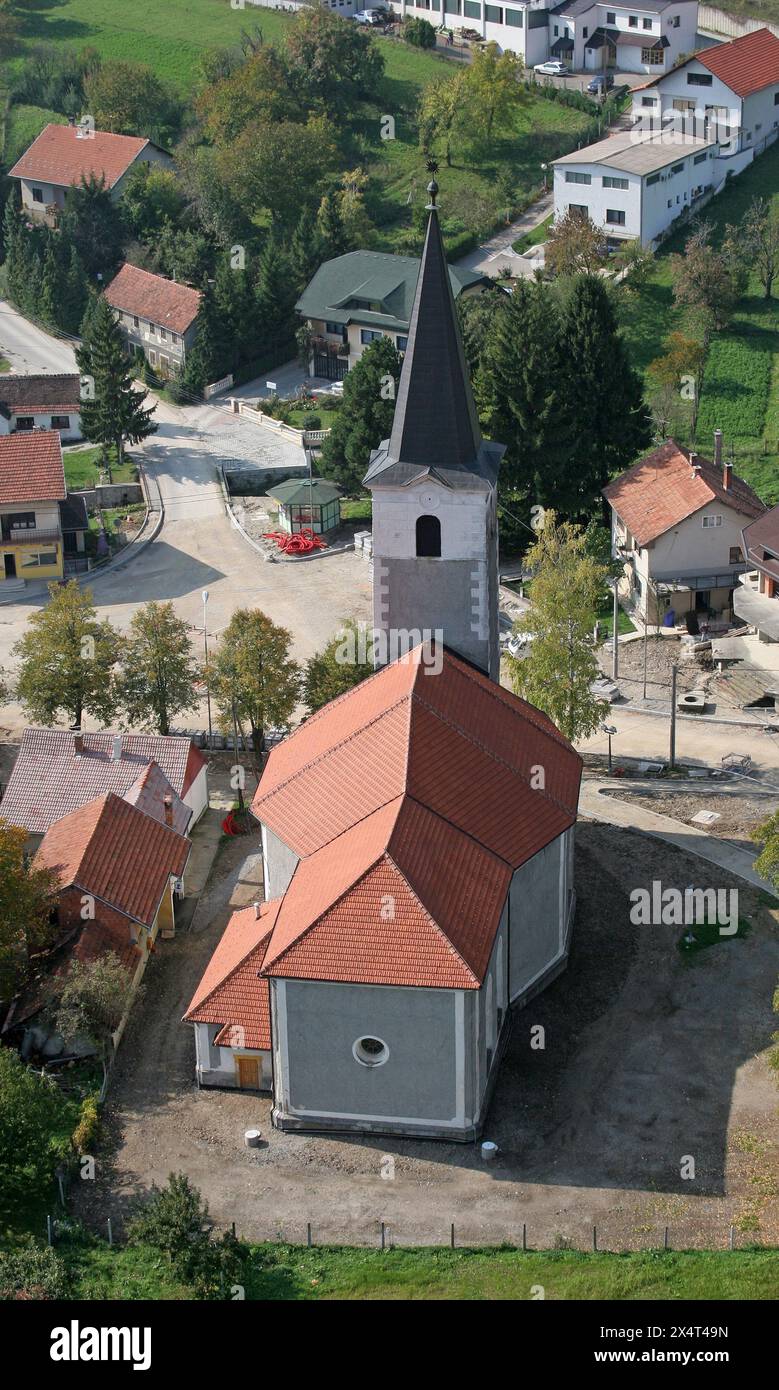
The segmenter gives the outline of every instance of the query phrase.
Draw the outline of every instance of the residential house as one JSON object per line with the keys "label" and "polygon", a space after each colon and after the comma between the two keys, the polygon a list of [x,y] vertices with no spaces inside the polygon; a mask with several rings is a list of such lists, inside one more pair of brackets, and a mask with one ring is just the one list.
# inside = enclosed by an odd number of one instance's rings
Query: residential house
{"label": "residential house", "polygon": [[[420,259],[369,251],[354,251],[325,262],[320,266],[296,305],[297,312],[305,319],[311,335],[310,375],[341,381],[368,344],[383,336],[389,337],[400,352],[404,352],[408,341],[410,317],[420,266]],[[454,297],[480,292],[491,283],[487,276],[450,265],[449,274]]]}
{"label": "residential house", "polygon": [[639,240],[643,246],[654,248],[680,216],[689,215],[719,181],[718,143],[713,138],[669,130],[658,134],[624,131],[554,160],[554,212],[556,220],[573,211],[589,218],[603,233],[612,250],[625,240]]}
{"label": "residential house", "polygon": [[8,373],[0,375],[0,436],[16,432],[28,432],[34,429],[56,430],[63,442],[72,442],[81,439],[80,402],[80,377],[76,374],[26,374]]}
{"label": "residential house", "polygon": [[779,642],[779,545],[779,506],[775,506],[744,527],[742,534],[742,546],[746,567],[734,592],[733,605],[737,617],[752,626],[760,640],[767,643]]}
{"label": "residential house", "polygon": [[34,845],[53,823],[101,795],[114,793],[182,835],[189,832],[208,806],[207,761],[188,737],[103,732],[87,733],[57,729],[26,728],[0,807],[0,815],[12,824],[26,828]]}
{"label": "residential house", "polygon": [[64,208],[67,189],[93,176],[103,179],[114,200],[120,197],[127,175],[137,164],[159,164],[167,168],[173,164],[170,156],[148,139],[92,130],[87,125],[71,122],[64,125],[49,123],[9,172],[9,177],[19,179],[23,211],[39,220],[51,220]]}
{"label": "residential house", "polygon": [[272,1070],[269,983],[259,975],[280,904],[258,902],[233,913],[184,1018],[195,1025],[196,1074],[198,1085],[272,1091]]}
{"label": "residential house", "polygon": [[676,128],[696,134],[711,132],[717,136],[721,147],[720,177],[739,172],[758,154],[776,139],[779,128],[779,39],[768,28],[761,28],[728,42],[711,46],[692,55],[682,64],[633,91],[633,118],[648,128],[657,129],[672,122]]}
{"label": "residential house", "polygon": [[150,364],[160,376],[167,377],[179,372],[194,341],[201,297],[201,291],[125,263],[105,290],[105,297],[115,311],[129,350],[141,349]]}
{"label": "residential house", "polygon": [[182,879],[192,846],[186,837],[111,792],[86,803],[48,827],[35,856],[33,866],[53,870],[58,884],[56,914],[61,937],[42,962],[39,975],[9,1009],[2,1032],[20,1043],[23,1055],[35,1050],[51,1058],[65,1051],[69,1041],[56,1034],[44,1013],[56,1000],[73,960],[85,964],[114,952],[127,972],[127,1008],[112,1039],[117,1046],[134,996],[158,937],[169,938],[175,934],[174,886]]}
{"label": "residential house", "polygon": [[[230,927],[222,959],[208,969],[187,1016],[199,1031],[198,1074],[211,1082],[226,1074],[240,1083],[239,1056],[250,1035],[256,1054],[271,1042],[274,1125],[284,1130],[386,1133],[468,1142],[480,1134],[510,1027],[510,1015],[566,968],[574,912],[573,845],[582,760],[547,717],[490,678],[499,600],[490,579],[497,543],[494,497],[501,449],[481,440],[431,182],[430,218],[413,304],[392,433],[371,458],[379,558],[400,560],[373,576],[381,626],[432,627],[432,642],[406,631],[411,648],[370,677],[318,711],[271,751],[251,808],[261,825],[265,909]],[[464,618],[452,609],[466,568],[471,573]],[[270,1032],[249,1031],[260,1017],[268,986]],[[223,987],[227,995],[211,1006],[210,995]]]}
{"label": "residential house", "polygon": [[722,461],[722,436],[716,431],[714,461],[707,460],[669,439],[603,489],[612,511],[612,552],[624,560],[627,596],[639,618],[651,624],[660,624],[670,609],[678,620],[689,612],[730,622],[739,580],[746,567],[741,535],[746,519],[752,521],[765,513],[765,506],[745,481],[733,473],[732,465]]}
{"label": "residential house", "polygon": [[32,579],[60,579],[64,573],[64,547],[60,508],[67,498],[59,433],[51,430],[0,435],[0,545],[3,567],[0,576],[0,586],[21,587],[24,581]]}

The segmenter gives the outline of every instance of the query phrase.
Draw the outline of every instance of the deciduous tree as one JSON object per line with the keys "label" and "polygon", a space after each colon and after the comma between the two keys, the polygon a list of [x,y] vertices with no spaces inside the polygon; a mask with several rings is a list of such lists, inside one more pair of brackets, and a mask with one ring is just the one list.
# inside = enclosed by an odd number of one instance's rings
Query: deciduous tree
{"label": "deciduous tree", "polygon": [[373,662],[359,659],[362,651],[358,626],[355,620],[347,620],[322,649],[311,658],[306,665],[303,686],[303,698],[310,712],[315,712],[374,673]]}
{"label": "deciduous tree", "polygon": [[701,224],[687,241],[682,255],[676,254],[671,257],[674,299],[677,304],[688,308],[699,318],[704,329],[718,331],[726,326],[740,297],[746,288],[747,270],[732,243],[717,247],[712,244],[712,229],[709,223]]}
{"label": "deciduous tree", "polygon": [[61,1095],[51,1079],[34,1072],[7,1046],[0,1049],[0,1170],[4,1183],[4,1191],[8,1192],[7,1184],[29,1183],[30,1172],[40,1181],[52,1175],[55,1159],[49,1138],[57,1125],[62,1122],[64,1106]]}
{"label": "deciduous tree", "polygon": [[774,205],[766,199],[757,197],[753,200],[739,228],[728,227],[726,240],[737,246],[741,244],[746,261],[757,276],[764,290],[765,298],[771,298],[774,282],[779,272],[779,213]]}
{"label": "deciduous tree", "polygon": [[[98,1047],[105,1072],[112,1048],[112,1036],[119,1026],[129,1002],[131,976],[117,954],[112,950],[87,963],[73,959],[70,963],[55,1013],[55,1027],[67,1041],[81,1036],[88,1039]],[[134,997],[139,999],[139,990]]]}
{"label": "deciduous tree", "polygon": [[80,589],[75,580],[61,586],[49,584],[49,602],[28,617],[27,630],[13,650],[19,662],[17,693],[30,719],[47,725],[64,715],[78,728],[85,712],[106,724],[115,712],[114,668],[117,657],[117,634],[108,621],[99,622],[90,589]]}
{"label": "deciduous tree", "polygon": [[546,245],[545,264],[547,270],[556,275],[592,274],[605,264],[607,254],[605,238],[589,217],[582,213],[569,211],[561,218],[556,219],[550,230]]}
{"label": "deciduous tree", "polygon": [[25,982],[29,971],[30,957],[48,946],[55,938],[57,929],[51,923],[51,911],[58,877],[52,871],[32,866],[26,853],[27,831],[0,819],[0,1001],[7,1003]]}
{"label": "deciduous tree", "polygon": [[286,727],[300,697],[300,669],[290,655],[291,633],[275,624],[261,610],[238,609],[234,613],[219,642],[216,653],[206,673],[210,688],[219,708],[221,726],[232,733],[234,711],[240,730],[249,725],[255,749],[260,751],[265,730],[271,727]]}
{"label": "deciduous tree", "polygon": [[131,621],[129,632],[122,645],[118,698],[131,725],[151,725],[161,736],[169,733],[171,719],[180,712],[193,709],[199,704],[198,683],[201,677],[198,666],[193,656],[188,625],[177,617],[172,603],[152,601],[137,610]]}

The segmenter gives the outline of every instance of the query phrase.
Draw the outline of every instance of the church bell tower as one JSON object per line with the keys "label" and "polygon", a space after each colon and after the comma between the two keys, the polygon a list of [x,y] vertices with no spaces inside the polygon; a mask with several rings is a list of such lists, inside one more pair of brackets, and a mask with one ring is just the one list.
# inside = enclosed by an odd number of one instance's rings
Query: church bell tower
{"label": "church bell tower", "polygon": [[364,483],[373,496],[373,590],[374,628],[387,634],[389,651],[400,634],[419,632],[441,637],[445,645],[499,681],[497,475],[504,447],[482,439],[466,364],[436,206],[437,187],[433,164],[427,229],[391,434],[372,454]]}

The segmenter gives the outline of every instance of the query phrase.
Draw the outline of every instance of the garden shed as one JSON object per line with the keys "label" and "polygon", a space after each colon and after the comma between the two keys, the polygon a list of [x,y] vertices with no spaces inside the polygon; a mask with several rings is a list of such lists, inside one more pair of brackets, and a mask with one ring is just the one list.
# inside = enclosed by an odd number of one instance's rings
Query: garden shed
{"label": "garden shed", "polygon": [[322,479],[291,479],[274,487],[269,493],[270,498],[279,504],[279,525],[281,529],[293,534],[308,526],[317,534],[325,534],[340,526],[340,505],[341,489],[332,482]]}

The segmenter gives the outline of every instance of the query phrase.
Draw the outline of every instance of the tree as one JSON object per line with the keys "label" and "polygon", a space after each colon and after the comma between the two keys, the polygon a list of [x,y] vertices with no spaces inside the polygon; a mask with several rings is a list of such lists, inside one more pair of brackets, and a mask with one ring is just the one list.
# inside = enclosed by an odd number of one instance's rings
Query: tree
{"label": "tree", "polygon": [[350,619],[343,623],[340,631],[331,638],[322,650],[309,659],[304,673],[303,696],[306,705],[312,714],[374,673],[374,666],[370,660],[361,660],[360,632],[356,620]]}
{"label": "tree", "polygon": [[427,84],[421,93],[418,118],[421,148],[427,153],[431,152],[436,142],[442,141],[446,166],[452,166],[451,147],[455,131],[463,122],[466,97],[466,73],[463,68],[452,76]]}
{"label": "tree", "polygon": [[665,352],[649,364],[647,372],[663,402],[671,401],[692,400],[692,416],[690,426],[691,437],[695,435],[700,394],[707,353],[706,345],[679,332],[672,332],[664,343]]}
{"label": "tree", "polygon": [[651,417],[643,398],[642,381],[632,366],[623,340],[619,332],[609,289],[601,277],[583,275],[576,282],[564,308],[560,328],[561,342],[565,344],[565,373],[560,385],[564,413],[573,425],[573,441],[564,476],[560,481],[561,506],[569,516],[589,515],[594,505],[601,504],[601,489],[652,441]]}
{"label": "tree", "polygon": [[314,212],[310,207],[306,207],[301,214],[290,242],[288,262],[290,276],[297,295],[301,294],[308,284],[319,266],[328,257]]}
{"label": "tree", "polygon": [[88,332],[76,354],[76,361],[83,376],[89,379],[89,392],[81,400],[81,424],[83,436],[91,442],[102,444],[105,457],[108,445],[115,445],[118,464],[122,462],[125,439],[135,445],[158,430],[152,419],[154,407],[144,407],[149,393],[135,389],[128,358],[118,323],[107,300],[101,296],[93,307]]}
{"label": "tree", "polygon": [[231,145],[223,147],[218,151],[217,174],[225,180],[238,209],[249,218],[254,219],[264,211],[285,228],[292,229],[299,218],[301,207],[320,197],[329,177],[337,165],[339,156],[333,126],[326,118],[312,116],[305,125],[289,121],[273,123],[260,121],[246,127]]}
{"label": "tree", "polygon": [[103,178],[90,174],[88,178],[82,177],[78,184],[70,186],[66,191],[64,210],[59,216],[58,225],[63,237],[76,248],[85,271],[91,282],[101,279],[104,283],[112,278],[122,260],[126,231],[120,204],[115,204]]}
{"label": "tree", "polygon": [[0,1252],[0,1301],[59,1300],[66,1299],[68,1290],[67,1270],[64,1262],[51,1247],[35,1245],[31,1240],[29,1245],[8,1251]]}
{"label": "tree", "polygon": [[433,49],[436,45],[436,30],[430,22],[422,18],[414,18],[407,15],[401,26],[401,35],[404,40],[413,46],[425,49]]}
{"label": "tree", "polygon": [[[124,1016],[130,997],[130,974],[115,952],[110,951],[88,962],[71,959],[54,1017],[56,1030],[67,1040],[85,1037],[99,1049],[105,1075],[113,1043],[112,1039]],[[136,990],[136,999],[141,996]]]}
{"label": "tree", "polygon": [[119,60],[106,60],[86,75],[84,85],[86,105],[98,129],[126,135],[144,135],[164,145],[170,144],[180,125],[182,106],[172,90],[165,85],[148,66]]}
{"label": "tree", "polygon": [[289,66],[285,52],[274,45],[263,45],[236,68],[206,85],[196,100],[196,108],[203,121],[205,133],[215,144],[226,145],[236,138],[247,125],[259,122],[303,121],[306,113],[298,91],[290,78]]}
{"label": "tree", "polygon": [[194,709],[199,703],[197,685],[200,680],[200,672],[192,653],[188,625],[176,615],[172,602],[158,602],[152,601],[137,610],[132,618],[129,632],[122,645],[118,697],[130,725],[152,725],[161,736],[169,733],[171,719],[181,711]]}
{"label": "tree", "polygon": [[603,234],[586,214],[570,210],[561,218],[557,218],[550,229],[546,245],[545,258],[546,270],[555,275],[593,274],[605,264],[607,257],[606,241]]}
{"label": "tree", "polygon": [[516,626],[518,631],[534,634],[525,659],[509,658],[511,681],[515,692],[545,712],[570,741],[588,737],[598,726],[608,706],[593,695],[590,687],[600,674],[592,638],[592,634],[608,571],[587,549],[584,530],[567,522],[558,524],[553,512],[546,512],[545,525],[526,555],[526,563],[533,573],[530,610]]}
{"label": "tree", "polygon": [[304,99],[333,118],[343,118],[352,113],[359,101],[372,99],[380,88],[384,72],[384,59],[369,33],[363,28],[333,14],[330,10],[318,6],[299,10],[288,32],[286,48],[291,70],[290,82],[302,93]]}
{"label": "tree", "polygon": [[238,609],[234,613],[220,641],[216,654],[206,672],[206,679],[219,707],[221,727],[232,732],[234,714],[241,730],[248,724],[256,751],[261,749],[264,732],[267,728],[287,726],[298,700],[300,692],[300,669],[290,656],[291,633],[276,625],[260,610]]}
{"label": "tree", "polygon": [[1,1047],[0,1052],[0,1171],[6,1193],[10,1182],[28,1185],[30,1171],[39,1182],[51,1176],[55,1160],[49,1137],[57,1124],[62,1122],[63,1103],[60,1093],[50,1078],[34,1073],[11,1048]]}
{"label": "tree", "polygon": [[335,189],[331,189],[321,198],[316,221],[316,232],[322,259],[327,260],[340,256],[351,249],[344,224],[340,200]]}
{"label": "tree", "polygon": [[632,292],[640,294],[646,285],[654,264],[654,254],[650,248],[643,248],[639,239],[633,238],[625,243],[618,253],[620,265],[624,275],[623,284]]}
{"label": "tree", "polygon": [[740,241],[747,262],[753,269],[763,287],[766,300],[772,297],[773,285],[779,271],[779,213],[768,200],[757,197],[752,202],[739,228],[727,228],[726,239],[737,245]]}
{"label": "tree", "polygon": [[341,187],[339,198],[341,220],[347,245],[351,248],[371,246],[374,235],[374,229],[365,206],[365,191],[369,181],[368,175],[360,167],[342,173],[340,181]]}
{"label": "tree", "polygon": [[116,706],[113,671],[117,656],[117,634],[109,622],[98,622],[90,589],[81,590],[75,580],[61,586],[49,584],[49,602],[29,617],[25,634],[12,650],[20,662],[17,691],[28,718],[48,725],[61,715],[66,715],[74,726],[79,727],[85,712],[106,724],[112,718]]}
{"label": "tree", "polygon": [[10,53],[13,49],[21,30],[15,0],[0,0],[0,51]]}
{"label": "tree", "polygon": [[391,432],[397,387],[400,375],[401,359],[390,337],[383,336],[369,345],[344,379],[343,402],[331,429],[323,443],[320,466],[323,476],[333,479],[347,490],[359,490],[368,464],[370,453]]}
{"label": "tree", "polygon": [[[213,300],[215,319],[211,332],[212,339],[218,346],[217,358],[224,363],[225,369],[236,373],[240,363],[249,359],[257,349],[257,305],[249,269],[235,266],[229,253],[223,253],[218,259],[213,288]],[[294,293],[290,284],[287,291],[290,303]],[[222,373],[217,370],[208,380],[214,380]],[[283,274],[286,268],[279,263],[279,269]]]}
{"label": "tree", "polygon": [[527,103],[529,98],[521,83],[524,67],[521,57],[509,49],[501,51],[497,43],[491,42],[472,50],[472,61],[465,70],[466,80],[465,90],[468,101],[470,118],[487,140],[491,140],[494,128],[506,129],[511,125],[519,108]]}
{"label": "tree", "polygon": [[28,975],[31,956],[49,946],[56,935],[56,927],[52,926],[50,917],[58,877],[52,871],[32,866],[25,852],[27,833],[24,828],[13,826],[0,818],[0,1000],[8,1002],[24,984]]}
{"label": "tree", "polygon": [[266,349],[278,347],[292,339],[295,327],[294,307],[296,296],[288,266],[287,252],[279,232],[272,227],[260,254],[255,291],[263,343]]}
{"label": "tree", "polygon": [[129,1245],[150,1247],[162,1253],[180,1278],[192,1284],[202,1297],[224,1297],[224,1289],[242,1279],[244,1250],[230,1231],[215,1240],[209,1210],[200,1193],[185,1174],[170,1173],[166,1188],[153,1187],[151,1199],[140,1207],[128,1225],[127,1236]]}
{"label": "tree", "polygon": [[184,199],[175,172],[157,165],[138,163],[131,168],[123,183],[121,201],[126,223],[133,235],[143,241],[148,241],[159,233],[166,221],[175,225],[183,211]]}
{"label": "tree", "polygon": [[673,293],[676,304],[691,309],[701,320],[705,334],[723,329],[727,325],[734,309],[746,286],[747,272],[732,243],[716,249],[711,243],[712,228],[709,223],[701,224],[687,241],[682,255],[674,254],[670,259],[673,278]]}
{"label": "tree", "polygon": [[761,851],[754,861],[754,867],[758,874],[774,888],[779,888],[779,810],[765,819],[759,826],[753,837],[754,843],[760,847]]}

